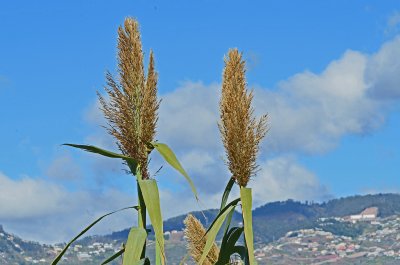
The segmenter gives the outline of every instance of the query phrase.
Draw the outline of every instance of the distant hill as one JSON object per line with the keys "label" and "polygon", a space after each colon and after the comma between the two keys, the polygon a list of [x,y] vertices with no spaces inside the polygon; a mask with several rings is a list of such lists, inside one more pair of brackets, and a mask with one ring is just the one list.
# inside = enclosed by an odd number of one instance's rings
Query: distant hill
{"label": "distant hill", "polygon": [[36,261],[40,261],[42,258],[42,262],[49,261],[51,260],[48,258],[52,256],[51,249],[49,246],[40,244],[36,242],[28,241],[22,239],[14,235],[8,233],[4,231],[2,226],[0,224],[0,264],[12,264],[25,265],[32,264]]}
{"label": "distant hill", "polygon": [[375,206],[379,208],[379,217],[385,217],[400,214],[400,194],[377,194],[373,195],[360,195],[331,200],[323,203],[304,203],[291,200],[269,203],[253,210],[253,224],[255,237],[256,241],[263,242],[270,242],[281,237],[289,231],[298,229],[315,227],[317,219],[323,217],[341,217],[359,213],[366,208]]}
{"label": "distant hill", "polygon": [[[268,203],[253,210],[253,225],[256,244],[265,244],[283,237],[287,232],[307,228],[319,228],[337,235],[343,235],[354,237],[362,234],[366,228],[365,223],[353,224],[333,221],[329,226],[320,226],[319,218],[341,217],[359,213],[369,207],[379,207],[379,216],[384,218],[394,215],[400,215],[400,194],[377,194],[373,195],[354,196],[337,199],[322,203],[299,202],[292,200]],[[26,241],[14,235],[6,233],[0,225],[0,264],[32,264],[32,261],[43,259],[48,262],[52,259],[57,251],[57,246],[47,246],[34,242]],[[110,252],[114,251],[127,239],[129,229],[106,235],[90,236],[82,239],[77,242],[86,248],[95,242],[112,243],[115,249]],[[170,259],[179,261],[186,251],[184,241],[168,243]],[[184,228],[183,221],[187,215],[181,215],[164,221],[164,231],[180,230]],[[206,227],[213,221],[219,210],[212,209],[201,212],[192,212],[195,216],[201,220]],[[80,264],[73,251],[69,251],[70,256],[69,260],[61,264]],[[235,212],[232,223],[236,224],[241,221],[241,213]],[[96,264],[105,257],[100,255],[90,263],[86,262],[85,264]]]}
{"label": "distant hill", "polygon": [[[170,231],[175,230],[180,231],[184,229],[184,224],[183,222],[187,215],[188,214],[182,215],[168,219],[164,223],[164,231]],[[211,209],[209,210],[192,212],[190,213],[197,218],[206,226],[210,225],[218,213],[218,209]],[[121,231],[111,233],[113,234],[105,235],[104,237],[110,240],[125,240],[128,236],[130,228],[128,228]],[[232,219],[232,224],[237,224],[240,220],[242,214],[235,212]],[[147,227],[151,230],[151,226]]]}
{"label": "distant hill", "polygon": [[[376,194],[374,195],[359,195],[336,199],[321,203],[317,203],[301,202],[292,200],[273,202],[264,205],[253,210],[253,225],[255,238],[256,242],[260,242],[267,243],[279,238],[287,233],[288,231],[315,227],[317,219],[323,217],[341,217],[358,213],[366,208],[375,206],[379,208],[379,217],[387,217],[393,215],[400,214],[400,194]],[[183,220],[186,218],[186,214],[168,219],[164,222],[164,231],[181,230],[184,228]],[[201,220],[204,225],[208,227],[219,211],[215,209],[199,212],[192,212],[196,217]],[[121,231],[113,233],[107,236],[111,239],[126,239],[129,231],[129,228]],[[241,219],[240,213],[235,212],[233,219],[233,223],[238,223]]]}

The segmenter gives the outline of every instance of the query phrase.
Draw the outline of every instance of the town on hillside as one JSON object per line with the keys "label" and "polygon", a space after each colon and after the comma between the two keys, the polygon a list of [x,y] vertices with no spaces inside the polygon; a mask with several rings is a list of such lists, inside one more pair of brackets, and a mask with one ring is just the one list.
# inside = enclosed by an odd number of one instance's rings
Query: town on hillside
{"label": "town on hillside", "polygon": [[[379,207],[368,207],[359,213],[340,217],[329,217],[319,218],[316,226],[287,232],[284,236],[270,243],[256,242],[255,256],[259,264],[296,265],[305,264],[400,264],[400,215],[394,215],[386,217],[379,217]],[[49,264],[66,244],[42,245],[38,243],[23,240],[13,235],[6,233],[0,226],[0,264]],[[79,241],[70,247],[60,264],[77,265],[81,264],[90,265],[98,264],[121,249],[124,240],[103,236],[92,236]],[[186,253],[186,243],[183,231],[173,230],[165,232],[168,264],[179,264]],[[154,249],[155,241],[149,240],[148,245],[150,258]],[[119,259],[110,264],[116,265],[121,263]],[[189,259],[185,264],[195,264]]]}
{"label": "town on hillside", "polygon": [[[358,214],[343,217],[319,218],[319,228],[290,231],[283,237],[275,242],[268,244],[259,246],[255,251],[255,255],[260,264],[315,264],[366,264],[366,262],[374,262],[370,264],[400,264],[400,216],[393,216],[385,218],[378,218],[378,213],[379,209],[376,207],[370,207]],[[354,237],[339,235],[324,230],[324,227],[330,227],[333,223],[338,224],[344,224],[348,223],[361,225],[365,227],[366,232],[361,235]]]}

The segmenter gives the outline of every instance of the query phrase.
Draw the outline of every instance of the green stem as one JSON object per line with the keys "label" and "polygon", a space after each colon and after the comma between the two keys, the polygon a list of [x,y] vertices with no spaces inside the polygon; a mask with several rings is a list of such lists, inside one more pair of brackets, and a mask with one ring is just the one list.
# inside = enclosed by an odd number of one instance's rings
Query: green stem
{"label": "green stem", "polygon": [[[139,228],[140,227],[146,229],[146,207],[142,193],[142,192],[138,182],[137,184],[138,196],[140,210],[139,208],[138,221]],[[146,244],[145,242],[141,255],[141,259],[144,259],[146,256]]]}

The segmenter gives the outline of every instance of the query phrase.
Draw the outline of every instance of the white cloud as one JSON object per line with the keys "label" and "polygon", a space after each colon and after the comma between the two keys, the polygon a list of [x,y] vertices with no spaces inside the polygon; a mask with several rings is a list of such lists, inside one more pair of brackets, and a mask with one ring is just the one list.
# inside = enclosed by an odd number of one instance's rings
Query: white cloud
{"label": "white cloud", "polygon": [[283,156],[268,160],[260,164],[261,169],[259,173],[249,184],[253,189],[253,198],[255,207],[260,206],[267,202],[280,200],[293,199],[302,201],[307,200],[323,201],[332,197],[329,192],[328,188],[320,183],[316,175],[297,163],[295,159],[292,157]]}
{"label": "white cloud", "polygon": [[223,191],[224,187],[226,184],[227,180],[230,176],[229,172],[228,172],[221,154],[206,151],[193,149],[184,154],[181,159],[182,164],[187,170],[193,178],[197,188],[200,192],[204,192],[206,196],[219,192]]}
{"label": "white cloud", "polygon": [[[38,240],[44,242],[61,242],[69,239],[98,217],[107,212],[121,208],[126,206],[135,205],[136,197],[111,189],[105,192],[91,191],[70,191],[58,185],[49,182],[45,180],[26,177],[17,180],[12,179],[1,173],[0,174],[0,201],[8,203],[0,203],[0,224],[3,224],[5,229],[15,233],[20,236],[26,239]],[[136,219],[135,214],[124,213],[111,217],[93,230],[93,233],[103,233],[110,232],[128,227],[134,223]]]}
{"label": "white cloud", "polygon": [[257,112],[269,112],[271,127],[265,145],[266,150],[279,153],[289,152],[312,153],[324,153],[336,147],[341,137],[350,134],[363,134],[371,132],[382,124],[383,118],[378,102],[368,97],[364,76],[367,59],[365,55],[352,51],[347,51],[340,59],[329,64],[321,74],[312,73],[307,71],[296,75],[278,84],[278,89],[274,91],[261,89],[257,89],[255,95],[255,104]]}
{"label": "white cloud", "polygon": [[185,82],[176,90],[162,96],[162,103],[160,107],[160,116],[158,126],[159,133],[157,138],[162,141],[167,142],[173,147],[185,150],[195,148],[208,150],[218,148],[218,127],[217,129],[218,116],[219,84],[212,84],[207,86],[199,82],[195,83],[191,82]]}
{"label": "white cloud", "polygon": [[400,62],[398,58],[400,58],[400,35],[393,40],[385,43],[379,51],[371,56],[366,69],[366,78],[369,88],[369,92],[373,98],[392,100],[398,100],[400,97]]}
{"label": "white cloud", "polygon": [[[12,179],[0,172],[0,201],[8,203],[0,204],[0,222],[6,231],[12,232],[25,239],[38,241],[46,243],[55,243],[68,241],[97,218],[106,213],[128,206],[137,205],[135,193],[128,194],[114,189],[109,189],[104,192],[93,190],[70,191],[63,187],[43,179],[37,179],[26,176],[20,180]],[[160,189],[160,195],[164,218],[169,218],[195,210],[218,206],[220,194],[211,194],[201,193],[202,203],[198,204],[190,190],[174,191],[167,189]],[[86,234],[105,234],[124,229],[136,224],[137,216],[133,209],[107,217]]]}
{"label": "white cloud", "polygon": [[60,187],[50,184],[43,180],[36,180],[31,178],[25,177],[19,180],[14,180],[0,173],[0,201],[8,203],[0,203],[0,218],[15,219],[29,217],[37,217],[44,216],[60,212],[58,207],[65,198],[65,192]]}

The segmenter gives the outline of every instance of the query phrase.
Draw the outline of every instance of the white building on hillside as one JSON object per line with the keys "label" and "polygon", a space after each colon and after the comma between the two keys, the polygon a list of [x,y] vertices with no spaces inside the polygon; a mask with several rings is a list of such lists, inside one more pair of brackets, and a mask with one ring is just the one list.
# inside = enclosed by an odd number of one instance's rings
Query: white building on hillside
{"label": "white building on hillside", "polygon": [[378,207],[371,207],[367,208],[359,214],[353,215],[350,216],[350,220],[353,222],[360,221],[370,221],[376,219],[378,215]]}

